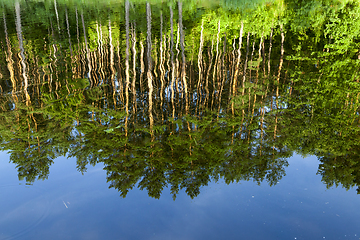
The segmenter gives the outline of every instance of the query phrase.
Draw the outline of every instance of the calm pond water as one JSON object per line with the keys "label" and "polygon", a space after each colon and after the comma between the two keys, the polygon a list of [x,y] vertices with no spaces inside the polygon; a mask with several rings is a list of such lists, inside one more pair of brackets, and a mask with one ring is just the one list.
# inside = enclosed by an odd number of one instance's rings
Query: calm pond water
{"label": "calm pond water", "polygon": [[0,192],[0,240],[19,239],[288,239],[360,239],[360,131],[359,75],[360,51],[360,6],[356,1],[234,0],[133,1],[113,0],[102,1],[60,0],[0,0]]}

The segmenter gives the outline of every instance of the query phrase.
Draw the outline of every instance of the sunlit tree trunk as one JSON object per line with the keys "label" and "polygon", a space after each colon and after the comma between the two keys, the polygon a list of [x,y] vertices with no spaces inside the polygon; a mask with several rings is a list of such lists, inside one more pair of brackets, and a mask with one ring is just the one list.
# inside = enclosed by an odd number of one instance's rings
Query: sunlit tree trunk
{"label": "sunlit tree trunk", "polygon": [[[160,93],[160,99],[161,103],[160,104],[160,109],[162,116],[162,121],[164,121],[164,113],[163,109],[164,97],[165,80],[165,76],[164,57],[164,52],[163,47],[164,43],[163,28],[163,16],[161,12],[160,17],[160,65],[159,63],[160,77],[161,84]],[[166,37],[165,39],[165,47],[166,45]]]}
{"label": "sunlit tree trunk", "polygon": [[[202,55],[203,47],[203,41],[204,43],[203,35],[204,25],[204,21],[202,21],[200,37],[200,43],[198,57],[198,66],[199,72],[198,76],[197,93],[197,99],[196,110],[200,108],[201,101],[202,97],[202,87],[204,84],[202,81],[203,73],[204,69],[203,68],[203,53]],[[195,114],[196,116],[196,113]]]}
{"label": "sunlit tree trunk", "polygon": [[[112,41],[113,43],[112,34],[112,29],[110,17],[109,15],[109,27],[108,25],[109,33],[109,37],[110,55],[110,80],[113,88],[113,92],[114,106],[116,106],[115,96],[116,92],[116,88],[117,88],[115,81],[115,77],[116,73],[114,65],[114,47]],[[128,50],[128,46],[127,44],[127,48]],[[127,41],[128,43],[128,38]]]}
{"label": "sunlit tree trunk", "polygon": [[136,46],[136,33],[135,24],[134,22],[132,29],[132,44],[133,62],[133,76],[132,87],[133,103],[133,109],[134,121],[136,120],[135,115],[137,107],[136,96],[137,96],[136,89],[136,53],[137,55]]}
{"label": "sunlit tree trunk", "polygon": [[[250,59],[251,67],[253,67],[252,61],[253,63],[253,58],[255,50],[255,40],[256,38],[254,34],[253,36],[254,38],[252,46],[252,51]],[[249,95],[248,104],[249,104],[248,109],[249,115],[251,111],[251,90],[252,88],[250,84],[249,85],[249,90],[248,97]],[[251,83],[252,79],[252,70],[250,67],[249,72],[249,83],[250,83]]]}
{"label": "sunlit tree trunk", "polygon": [[210,72],[212,68],[213,60],[213,50],[214,42],[212,38],[212,40],[211,47],[209,57],[209,67],[208,67],[206,76],[205,85],[206,95],[205,93],[204,107],[206,107],[207,101],[209,97],[210,93],[209,88],[209,80]]}
{"label": "sunlit tree trunk", "polygon": [[[50,17],[50,22],[52,37],[52,41],[54,42],[52,45],[54,51],[53,54],[53,60],[54,58],[53,65],[54,67],[51,69],[50,74],[53,75],[54,72],[55,74],[55,79],[56,77],[55,86],[55,95],[57,96],[57,100],[59,98],[57,90],[61,87],[58,76],[58,72],[57,63],[58,61],[57,56],[58,48],[55,42],[55,36],[53,27],[52,22]],[[52,78],[51,76],[51,78],[52,81]],[[52,87],[51,85],[50,88]],[[51,89],[50,90],[51,92]]]}
{"label": "sunlit tree trunk", "polygon": [[[240,69],[241,51],[242,44],[243,26],[243,22],[241,22],[241,26],[239,36],[239,47],[237,52],[238,56],[235,69],[233,80],[232,91],[232,95],[234,96],[236,95],[236,91],[237,79]],[[233,115],[234,113],[234,104],[232,101],[232,107],[231,105]]]}
{"label": "sunlit tree trunk", "polygon": [[104,44],[102,28],[101,22],[100,21],[99,28],[99,33],[98,31],[99,37],[98,55],[99,62],[98,66],[100,78],[101,81],[105,81],[106,75],[106,70],[105,55],[106,57],[105,50],[105,44]]}
{"label": "sunlit tree trunk", "polygon": [[175,80],[175,70],[174,53],[174,49],[173,51],[174,45],[174,38],[173,19],[173,11],[171,6],[169,7],[170,11],[170,25],[171,29],[170,36],[171,43],[170,47],[171,57],[171,78],[170,87],[171,93],[172,111],[172,118],[175,119],[175,111],[174,98],[175,92],[174,88]]}
{"label": "sunlit tree trunk", "polygon": [[247,49],[245,59],[243,74],[242,85],[242,113],[244,118],[245,112],[244,108],[245,102],[244,104],[245,87],[246,74],[248,62],[249,49],[250,37],[250,32],[248,32],[247,39]]}
{"label": "sunlit tree trunk", "polygon": [[185,112],[187,113],[189,107],[188,104],[188,88],[187,84],[185,68],[186,66],[185,52],[184,47],[184,35],[182,19],[182,4],[181,0],[178,1],[179,20],[180,41],[182,60],[182,65],[181,76],[184,90],[185,94]]}
{"label": "sunlit tree trunk", "polygon": [[153,86],[152,67],[151,50],[152,46],[151,35],[151,10],[150,5],[148,2],[146,7],[147,23],[147,59],[148,63],[147,80],[148,84],[149,110],[150,131],[153,139],[153,134],[152,130],[153,126],[153,116],[152,109],[153,101],[152,97],[153,91]]}
{"label": "sunlit tree trunk", "polygon": [[[227,47],[226,45],[227,39],[225,34],[224,38],[223,49],[223,53],[221,63],[220,63],[222,71],[222,77],[220,85],[220,89],[218,93],[218,116],[220,115],[221,105],[222,98],[222,94],[226,78],[226,65],[228,65],[224,63],[225,59],[225,54],[227,50],[226,47]],[[220,77],[220,74],[219,75]]]}
{"label": "sunlit tree trunk", "polygon": [[80,44],[79,33],[79,29],[78,12],[77,7],[75,7],[76,24],[77,38],[77,53],[75,53],[76,68],[75,66],[73,69],[73,74],[76,74],[76,78],[78,78],[80,74],[81,65],[80,50]]}
{"label": "sunlit tree trunk", "polygon": [[270,39],[269,47],[268,60],[268,77],[270,74],[270,69],[271,67],[270,62],[271,58],[272,42],[273,32],[273,28],[271,28]]}
{"label": "sunlit tree trunk", "polygon": [[277,83],[276,94],[276,98],[278,98],[279,94],[279,89],[280,79],[281,71],[283,63],[284,49],[284,33],[281,25],[281,54],[279,66],[277,78]]}
{"label": "sunlit tree trunk", "polygon": [[78,12],[78,10],[76,6],[75,9],[76,21],[76,25],[77,35],[78,47],[80,47],[80,42],[79,35],[80,37],[79,27]]}
{"label": "sunlit tree trunk", "polygon": [[[236,49],[236,38],[235,36],[232,42],[234,43],[232,45],[233,49],[229,58],[230,66],[230,81],[229,88],[228,105],[230,106],[232,93],[232,88],[234,79],[235,67],[235,61],[236,57],[235,53]],[[232,114],[234,114],[234,112],[233,107],[232,110]],[[232,107],[234,106],[231,106]]]}
{"label": "sunlit tree trunk", "polygon": [[65,8],[66,20],[67,29],[69,44],[69,48],[71,56],[71,60],[73,55],[72,46],[71,39],[70,28],[68,18],[68,13],[67,8]]}
{"label": "sunlit tree trunk", "polygon": [[215,93],[217,90],[216,78],[219,77],[216,74],[216,70],[218,69],[218,65],[219,51],[220,33],[220,20],[218,21],[218,25],[217,38],[216,36],[217,41],[216,46],[216,51],[215,62],[213,72],[212,78],[213,82],[213,89],[211,105],[211,110],[213,107],[213,105],[215,97]]}
{"label": "sunlit tree trunk", "polygon": [[[268,62],[268,71],[267,78],[269,78],[270,74],[270,62],[271,58],[272,42],[273,32],[273,28],[271,28],[270,39],[269,45]],[[261,139],[263,139],[264,127],[264,120],[266,109],[265,111],[265,106],[263,106],[261,111]],[[267,95],[269,87],[269,83],[267,83],[266,86],[265,93],[262,97],[262,100],[260,101],[266,100]],[[265,77],[264,75],[264,79],[263,84],[265,81]],[[271,103],[271,107],[272,109],[272,105]],[[264,60],[265,62],[265,59]],[[265,73],[265,70],[264,71]]]}
{"label": "sunlit tree trunk", "polygon": [[[280,78],[282,66],[283,65],[284,49],[284,38],[285,38],[283,30],[281,25],[281,54],[279,66],[277,79],[276,96],[276,109],[278,109],[279,105],[278,103],[279,91]],[[274,136],[274,145],[275,143],[277,133],[278,117],[278,116],[277,112],[275,118]]]}
{"label": "sunlit tree trunk", "polygon": [[176,52],[177,52],[175,60],[176,64],[175,71],[175,84],[176,92],[178,93],[178,97],[180,93],[179,86],[181,83],[179,81],[179,56],[180,52],[179,48],[180,40],[180,30],[179,25],[178,23],[177,30],[177,39],[175,47],[176,47]]}
{"label": "sunlit tree trunk", "polygon": [[118,74],[116,79],[119,86],[117,87],[119,87],[118,91],[120,100],[123,104],[124,101],[124,93],[123,88],[124,90],[123,84],[123,80],[121,72],[122,72],[121,69],[120,63],[121,59],[120,54],[120,44],[121,43],[117,42],[117,56],[118,62],[116,66],[117,66],[117,72]]}
{"label": "sunlit tree trunk", "polygon": [[56,15],[58,29],[59,35],[60,33],[60,26],[58,12],[57,7],[56,0],[54,0],[54,7]]}
{"label": "sunlit tree trunk", "polygon": [[91,72],[92,70],[90,56],[90,51],[89,51],[87,38],[85,26],[83,12],[81,13],[81,17],[83,29],[85,43],[86,55],[87,59],[88,71],[88,76],[90,83],[90,87],[94,86],[93,85],[91,77]]}
{"label": "sunlit tree trunk", "polygon": [[144,60],[144,46],[140,35],[140,70],[141,68],[140,73],[140,83],[139,81],[140,87],[140,91],[142,94],[143,90],[143,77],[145,69]]}
{"label": "sunlit tree trunk", "polygon": [[126,114],[125,123],[125,136],[127,136],[127,128],[128,120],[129,108],[128,110],[129,102],[129,93],[128,91],[130,83],[129,67],[130,43],[129,38],[130,40],[129,31],[130,33],[129,26],[129,1],[127,0],[125,2],[125,17],[126,37],[126,47],[125,54],[126,52],[125,65],[125,90],[125,98],[126,96],[125,104],[126,102],[125,109]]}
{"label": "sunlit tree trunk", "polygon": [[12,95],[15,102],[17,101],[17,98],[15,94],[17,90],[16,82],[15,78],[14,67],[14,62],[12,58],[13,55],[11,47],[11,43],[9,39],[7,28],[7,25],[5,12],[3,12],[4,26],[5,37],[7,46],[6,59],[7,63],[7,67],[9,71],[10,75],[10,79],[12,84]]}
{"label": "sunlit tree trunk", "polygon": [[28,82],[27,69],[25,53],[24,45],[23,41],[22,30],[21,19],[20,10],[20,6],[19,1],[16,1],[15,3],[16,19],[16,29],[19,42],[20,54],[22,70],[22,75],[24,82],[24,87],[23,87],[26,99],[26,104],[29,106],[31,104],[30,99],[30,97],[28,93]]}

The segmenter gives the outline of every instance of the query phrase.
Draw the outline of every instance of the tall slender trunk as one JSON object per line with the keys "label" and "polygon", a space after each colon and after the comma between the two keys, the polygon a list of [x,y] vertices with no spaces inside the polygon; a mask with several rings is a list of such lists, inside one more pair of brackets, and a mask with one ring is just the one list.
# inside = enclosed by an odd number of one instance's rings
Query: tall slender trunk
{"label": "tall slender trunk", "polygon": [[149,111],[150,131],[153,139],[153,129],[152,131],[153,125],[153,115],[152,111],[153,105],[153,98],[152,100],[153,88],[152,68],[151,49],[152,45],[151,36],[151,10],[150,5],[148,2],[146,7],[147,23],[147,56],[148,66],[147,77],[148,87],[149,107],[148,111]]}
{"label": "tall slender trunk", "polygon": [[133,111],[134,119],[136,119],[135,116],[137,106],[136,99],[137,94],[136,93],[136,53],[137,55],[136,46],[136,33],[135,24],[134,22],[132,29],[132,44],[133,62],[133,75],[132,88],[133,104]]}
{"label": "tall slender trunk", "polygon": [[209,97],[210,93],[209,88],[209,78],[210,72],[212,68],[213,60],[213,50],[214,42],[212,38],[211,46],[211,50],[210,48],[208,53],[209,57],[209,66],[207,70],[206,78],[205,83],[205,92],[206,90],[205,98],[203,106],[206,107],[207,101]]}
{"label": "tall slender trunk", "polygon": [[139,82],[140,86],[140,92],[143,92],[143,77],[145,69],[144,60],[144,46],[140,35],[140,70],[141,68],[140,73],[140,78]]}
{"label": "tall slender trunk", "polygon": [[217,79],[216,71],[218,67],[219,50],[220,34],[220,19],[218,22],[218,30],[216,40],[217,38],[216,49],[216,54],[214,66],[212,78],[213,84],[213,89],[211,105],[211,110],[213,107],[213,105],[215,97],[215,93],[217,90],[216,77]]}
{"label": "tall slender trunk", "polygon": [[231,106],[232,112],[233,115],[234,113],[233,104],[229,104],[231,103],[232,90],[234,78],[235,68],[235,61],[236,57],[235,53],[236,47],[236,37],[234,37],[232,47],[233,45],[233,49],[231,53],[231,56],[229,56],[230,68],[230,75],[229,92],[228,101],[228,105]]}
{"label": "tall slender trunk", "polygon": [[244,102],[245,86],[246,74],[248,62],[249,48],[250,36],[250,32],[248,32],[247,39],[247,48],[245,60],[243,73],[242,86],[242,113],[244,118],[245,112],[244,107],[245,103]]}
{"label": "tall slender trunk", "polygon": [[175,47],[177,52],[175,60],[176,64],[175,71],[175,87],[179,97],[180,94],[179,86],[181,83],[179,81],[179,57],[180,51],[179,47],[180,41],[180,30],[179,25],[178,23],[177,32],[177,38]]}
{"label": "tall slender trunk", "polygon": [[68,13],[67,8],[65,8],[66,20],[67,30],[69,41],[69,46],[71,57],[71,59],[73,55],[72,46],[71,39],[70,28],[68,18]]}
{"label": "tall slender trunk", "polygon": [[[161,84],[160,93],[160,101],[161,101],[160,105],[160,109],[162,116],[162,122],[164,119],[163,109],[164,97],[165,79],[164,57],[163,55],[164,53],[163,47],[164,43],[163,28],[163,16],[161,12],[160,17],[160,65],[159,63],[160,77]],[[165,46],[166,44],[166,37],[165,39]]]}
{"label": "tall slender trunk", "polygon": [[172,67],[171,74],[171,78],[170,87],[171,93],[172,111],[172,116],[174,120],[175,118],[175,111],[174,98],[175,92],[174,88],[175,80],[175,72],[174,53],[174,49],[173,51],[174,45],[174,37],[173,18],[173,10],[171,6],[169,7],[170,11],[170,25],[171,29],[170,36],[171,45],[170,43],[171,61],[171,69]]}
{"label": "tall slender trunk", "polygon": [[88,43],[87,38],[85,25],[84,20],[83,12],[81,12],[81,17],[83,29],[85,44],[86,54],[88,69],[88,76],[90,83],[90,87],[94,86],[93,85],[91,77],[91,73],[92,69],[91,65],[90,52],[88,47]]}
{"label": "tall slender trunk", "polygon": [[[251,109],[251,89],[252,89],[251,85],[249,84],[248,101],[248,111],[250,115]],[[253,58],[255,50],[255,39],[256,39],[254,35],[253,34],[254,38],[252,46],[252,51],[250,59],[251,66],[252,66]],[[252,82],[252,70],[250,67],[249,72],[249,82],[250,84]],[[251,120],[250,123],[248,124],[251,124]],[[255,94],[254,94],[255,96],[257,95]],[[251,118],[252,120],[252,117]]]}
{"label": "tall slender trunk", "polygon": [[189,107],[188,104],[188,88],[186,78],[186,74],[185,70],[186,64],[185,54],[184,45],[184,35],[182,19],[182,4],[181,0],[178,1],[179,20],[180,38],[180,43],[182,59],[182,65],[181,76],[184,90],[185,94],[185,110],[187,114],[187,112]]}
{"label": "tall slender trunk", "polygon": [[110,55],[110,80],[113,88],[113,92],[114,106],[116,106],[115,96],[117,85],[116,87],[115,78],[116,73],[114,65],[114,47],[112,41],[113,43],[112,34],[112,29],[110,17],[109,15],[109,24],[108,28],[109,33],[109,37]]}
{"label": "tall slender trunk", "polygon": [[20,54],[22,70],[22,74],[24,82],[24,87],[23,87],[26,99],[26,104],[29,105],[30,105],[30,97],[28,93],[28,83],[27,68],[25,52],[22,33],[21,17],[21,13],[19,1],[16,1],[15,3],[16,19],[16,29],[19,42]]}
{"label": "tall slender trunk", "polygon": [[128,93],[130,82],[129,65],[130,45],[129,38],[130,40],[129,31],[130,33],[129,26],[129,1],[127,0],[125,2],[125,17],[126,37],[126,47],[125,54],[126,52],[125,65],[125,98],[126,96],[125,105],[126,103],[125,108],[126,115],[125,122],[125,136],[127,136],[127,127],[129,111],[128,107],[129,105],[129,91]]}
{"label": "tall slender trunk", "polygon": [[11,47],[11,43],[9,39],[7,28],[7,25],[5,12],[3,12],[4,26],[5,37],[7,46],[6,59],[7,63],[7,67],[9,71],[10,75],[10,79],[12,84],[12,94],[15,101],[17,100],[15,94],[17,90],[16,88],[17,88],[16,84],[14,66],[14,62],[12,58],[13,55]]}
{"label": "tall slender trunk", "polygon": [[[236,92],[237,78],[240,71],[240,67],[241,53],[242,42],[243,28],[243,22],[241,22],[241,26],[239,36],[239,47],[237,52],[238,56],[235,69],[233,80],[232,93],[233,96],[237,95],[236,94]],[[234,113],[234,104],[232,101],[232,107],[231,105],[233,115]]]}
{"label": "tall slender trunk", "polygon": [[268,77],[270,74],[270,69],[271,67],[270,62],[271,58],[272,42],[273,32],[273,28],[271,28],[270,38],[269,49],[268,64]]}
{"label": "tall slender trunk", "polygon": [[56,16],[58,29],[59,35],[60,33],[60,26],[58,13],[56,0],[54,0],[54,5]]}
{"label": "tall slender trunk", "polygon": [[[282,66],[283,65],[284,49],[284,38],[285,38],[282,26],[281,27],[281,54],[279,66],[277,79],[276,96],[276,109],[278,109],[279,105],[278,103],[279,91],[280,78]],[[278,116],[277,112],[276,115],[275,119],[274,136],[274,144],[275,142],[276,137],[277,133],[278,117]]]}
{"label": "tall slender trunk", "polygon": [[[204,69],[203,68],[203,53],[202,55],[203,47],[203,41],[204,43],[203,35],[204,25],[204,21],[202,21],[200,39],[200,43],[198,57],[198,69],[199,69],[197,89],[197,105],[196,103],[197,108],[195,108],[199,110],[202,97],[202,90],[201,86],[205,85],[202,82],[202,78]],[[196,116],[196,113],[195,114]]]}

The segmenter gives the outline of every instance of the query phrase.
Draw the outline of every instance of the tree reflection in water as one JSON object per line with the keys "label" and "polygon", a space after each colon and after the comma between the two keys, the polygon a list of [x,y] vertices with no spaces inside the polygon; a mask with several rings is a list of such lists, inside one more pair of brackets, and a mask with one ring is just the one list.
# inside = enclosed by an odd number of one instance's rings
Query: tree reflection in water
{"label": "tree reflection in water", "polygon": [[[9,152],[11,162],[15,164],[20,178],[30,183],[48,177],[51,164],[60,156],[75,157],[79,171],[85,173],[87,166],[103,162],[110,187],[118,190],[123,197],[134,187],[145,189],[151,197],[159,198],[164,187],[169,187],[174,198],[182,188],[192,198],[198,195],[202,186],[222,178],[227,183],[244,180],[277,184],[285,174],[287,159],[295,152],[304,155],[316,155],[320,161],[318,173],[328,187],[341,185],[348,189],[360,184],[358,133],[359,113],[358,35],[351,30],[359,21],[347,16],[358,16],[358,6],[350,2],[338,4],[332,9],[321,6],[306,11],[319,11],[320,7],[328,10],[321,12],[322,18],[314,20],[303,14],[305,7],[289,0],[286,9],[281,1],[234,10],[217,5],[206,8],[191,8],[187,1],[169,4],[133,2],[116,2],[110,7],[105,5],[96,8],[92,3],[67,5],[61,1],[57,3],[28,1],[2,5],[3,21],[1,28],[2,53],[1,64],[1,149]],[[337,25],[336,20],[348,24],[348,28]],[[299,19],[312,23],[308,26],[300,24]]]}

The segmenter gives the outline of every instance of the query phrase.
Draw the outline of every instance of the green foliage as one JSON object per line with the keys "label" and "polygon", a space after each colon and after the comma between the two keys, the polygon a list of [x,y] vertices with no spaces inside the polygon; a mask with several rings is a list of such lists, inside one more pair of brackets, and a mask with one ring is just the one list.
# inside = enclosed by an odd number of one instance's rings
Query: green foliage
{"label": "green foliage", "polygon": [[[139,68],[140,43],[146,45],[147,24],[144,20],[146,6],[143,0],[131,1],[130,21],[137,37],[135,70],[137,74],[135,90],[131,89],[128,104],[123,92],[124,64],[126,50],[124,0],[95,1],[69,0],[57,0],[57,15],[53,1],[33,1],[20,1],[22,18],[27,25],[23,30],[25,54],[30,84],[29,97],[21,90],[14,93],[6,58],[1,61],[2,91],[0,106],[0,149],[9,152],[11,162],[15,164],[20,178],[32,183],[38,179],[47,179],[51,165],[58,156],[76,157],[78,171],[85,173],[88,165],[104,163],[109,187],[117,189],[123,198],[135,187],[145,190],[151,197],[159,198],[165,187],[169,187],[174,200],[182,188],[192,198],[196,197],[204,186],[221,178],[227,183],[243,181],[267,182],[271,187],[281,180],[288,165],[287,159],[295,152],[304,155],[317,155],[321,163],[318,171],[327,187],[341,185],[348,189],[359,186],[359,128],[359,38],[359,5],[354,1],[209,1],[183,1],[183,13],[178,12],[178,1],[150,0],[152,15],[152,57],[159,56],[160,27],[170,47],[170,8],[174,13],[174,36],[176,45],[179,18],[182,13],[185,35],[186,79],[189,84],[189,94],[199,91],[196,101],[187,102],[175,95],[176,105],[167,96],[164,100],[155,96],[151,112],[147,87],[139,84],[143,73]],[[7,49],[5,36],[1,35],[4,48],[0,51],[5,57],[13,50],[13,61],[19,57],[19,42],[15,25],[14,1],[3,0],[2,9],[7,18],[7,29],[11,46]],[[196,90],[200,67],[195,66],[198,55],[203,56],[204,78],[215,83],[220,75],[214,69],[225,75],[221,94],[212,84],[209,90]],[[240,27],[243,22],[244,29],[240,63],[237,67]],[[232,84],[236,70],[239,84],[231,96]],[[258,46],[262,37],[266,51],[258,57]],[[154,70],[154,89],[159,92],[158,72]],[[165,51],[166,65],[172,61],[169,47]],[[285,56],[281,55],[281,33],[285,36],[284,48]],[[199,53],[200,35],[203,28],[203,52]],[[108,53],[111,43],[114,47],[112,64]],[[249,31],[251,38],[247,47],[246,36]],[[64,19],[67,13],[69,18],[69,29]],[[270,36],[272,32],[272,52],[270,57]],[[248,62],[243,61],[249,46]],[[39,83],[43,76],[54,77]],[[90,54],[84,46],[86,36]],[[70,42],[75,52],[70,56]],[[164,25],[159,25],[161,13]],[[88,74],[92,66],[92,79]],[[120,86],[115,86],[115,80],[120,82]],[[15,75],[23,73],[17,69]]]}

